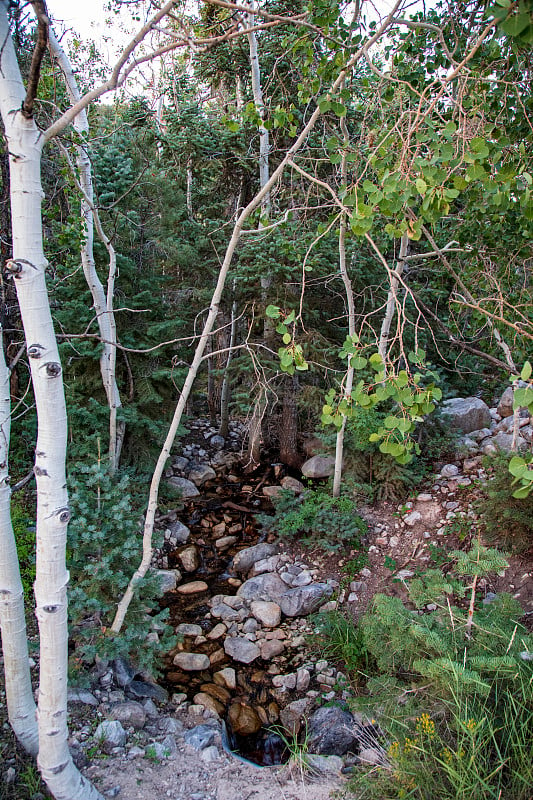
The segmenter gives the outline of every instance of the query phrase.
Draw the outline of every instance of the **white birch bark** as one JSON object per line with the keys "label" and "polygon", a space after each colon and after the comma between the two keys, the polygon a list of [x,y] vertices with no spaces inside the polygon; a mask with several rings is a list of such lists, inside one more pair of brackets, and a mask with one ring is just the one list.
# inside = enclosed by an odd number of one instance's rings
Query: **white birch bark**
{"label": "white birch bark", "polygon": [[[125,430],[124,423],[117,422],[117,412],[122,404],[116,380],[116,327],[113,308],[114,283],[116,272],[116,255],[110,241],[98,224],[100,235],[108,251],[109,261],[107,295],[96,270],[94,254],[94,230],[96,211],[94,204],[94,190],[91,165],[86,143],[77,146],[77,162],[80,184],[83,194],[81,204],[81,213],[84,224],[86,236],[81,252],[82,265],[86,281],[90,290],[102,341],[102,353],[100,359],[100,367],[103,384],[110,410],[109,431],[109,451],[110,471],[115,471],[118,466]],[[49,40],[51,51],[63,74],[70,100],[74,104],[78,102],[81,96],[70,62],[51,28],[49,28]],[[87,143],[89,131],[89,125],[86,110],[82,109],[74,119],[73,126],[82,139]]]}
{"label": "white birch bark", "polygon": [[20,574],[16,544],[10,516],[10,495],[8,459],[10,436],[10,375],[5,361],[0,328],[0,625],[3,655],[8,718],[15,735],[26,751],[36,757],[38,750],[38,735],[35,704],[32,690],[27,642],[23,590]]}
{"label": "white birch bark", "polygon": [[37,575],[35,585],[36,612],[40,634],[40,677],[38,711],[39,752],[38,761],[42,776],[56,800],[90,800],[101,797],[74,765],[68,749],[67,712],[67,605],[66,590],[68,575],[65,564],[66,534],[69,516],[65,471],[67,426],[61,367],[48,300],[45,278],[46,261],[42,242],[40,161],[44,138],[34,120],[25,118],[20,112],[25,92],[9,29],[6,0],[0,0],[0,106],[10,157],[13,258],[7,267],[14,277],[27,346],[38,419],[38,433],[34,471],[37,485],[36,565]]}
{"label": "white birch bark", "polygon": [[[220,421],[219,434],[225,438],[228,436],[229,428],[229,407],[230,389],[229,370],[233,357],[236,335],[237,302],[234,296],[231,309],[231,315],[230,334],[228,354],[225,367],[221,391],[220,406]],[[233,283],[233,292],[235,295],[235,280]]]}
{"label": "white birch bark", "polygon": [[387,371],[387,358],[390,330],[394,313],[397,303],[398,290],[401,277],[405,264],[405,259],[408,254],[409,239],[406,233],[401,238],[399,256],[394,270],[391,275],[384,318],[383,318],[378,345],[378,352],[382,359],[385,371]]}
{"label": "white birch bark", "polygon": [[[348,314],[348,332],[350,336],[354,336],[356,332],[355,327],[355,304],[352,285],[348,274],[346,262],[346,249],[345,245],[347,225],[347,215],[345,211],[341,212],[339,236],[339,271],[344,284]],[[344,439],[347,417],[343,416],[341,428],[337,431],[332,496],[339,498],[342,476],[344,445]],[[343,136],[343,152],[341,164],[341,184],[346,186],[347,178],[347,148],[350,141],[345,119],[341,118],[340,126]],[[344,388],[344,397],[350,398],[353,386],[354,370],[350,359],[348,366]],[[341,89],[345,86],[343,81]]]}

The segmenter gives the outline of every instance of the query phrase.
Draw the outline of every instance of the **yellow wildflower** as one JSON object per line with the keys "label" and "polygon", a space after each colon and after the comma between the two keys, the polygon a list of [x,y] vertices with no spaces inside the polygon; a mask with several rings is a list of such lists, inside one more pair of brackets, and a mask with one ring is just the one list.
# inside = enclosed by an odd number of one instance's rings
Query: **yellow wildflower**
{"label": "yellow wildflower", "polygon": [[417,733],[426,735],[431,739],[435,734],[435,724],[431,718],[428,713],[423,713],[416,721],[416,729]]}
{"label": "yellow wildflower", "polygon": [[476,727],[477,723],[474,719],[469,719],[467,723],[466,722],[466,726],[469,731],[473,731]]}

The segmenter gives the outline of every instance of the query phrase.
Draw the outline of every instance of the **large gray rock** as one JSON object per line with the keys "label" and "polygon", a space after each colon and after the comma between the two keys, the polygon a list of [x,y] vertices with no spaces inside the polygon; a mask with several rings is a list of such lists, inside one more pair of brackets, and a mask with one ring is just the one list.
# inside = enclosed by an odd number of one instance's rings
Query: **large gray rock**
{"label": "large gray rock", "polygon": [[265,573],[245,581],[237,591],[237,595],[243,599],[250,601],[261,600],[278,602],[287,589],[286,585],[276,573]]}
{"label": "large gray rock", "polygon": [[143,729],[146,719],[146,713],[141,703],[134,701],[125,701],[112,706],[109,713],[110,718],[119,722],[127,726],[130,726],[138,730]]}
{"label": "large gray rock", "polygon": [[244,549],[240,551],[234,556],[233,567],[239,574],[246,574],[256,562],[261,561],[269,557],[278,553],[279,549],[278,545],[264,542]]}
{"label": "large gray rock", "polygon": [[216,476],[216,472],[207,464],[200,464],[193,468],[188,475],[189,480],[193,482],[198,487],[202,486],[206,481],[214,479]]}
{"label": "large gray rock", "polygon": [[256,644],[243,637],[233,637],[231,638],[226,638],[224,644],[224,649],[227,655],[231,657],[232,659],[241,663],[249,664],[260,656],[260,651]]}
{"label": "large gray rock", "polygon": [[183,544],[187,542],[190,536],[190,531],[188,527],[181,522],[182,521],[177,520],[168,526],[170,533],[170,539],[171,543],[176,544],[178,543]]}
{"label": "large gray rock", "polygon": [[285,592],[281,597],[279,601],[282,612],[288,617],[304,616],[318,609],[333,593],[333,586],[323,583],[313,583],[306,586],[291,589]]}
{"label": "large gray rock", "polygon": [[[499,432],[489,440],[496,448],[506,453],[510,452],[512,448],[513,436],[514,435],[502,432]],[[520,435],[517,440],[517,446],[518,450],[524,450],[527,446],[527,442]]]}
{"label": "large gray rock", "polygon": [[265,601],[253,601],[251,604],[251,611],[256,620],[258,620],[264,627],[273,628],[280,624],[281,618],[281,611],[280,607],[277,603]]}
{"label": "large gray rock", "polygon": [[305,477],[315,479],[330,478],[334,473],[335,459],[330,456],[315,455],[304,463],[302,467],[302,473]]}
{"label": "large gray rock", "polygon": [[95,731],[94,737],[96,741],[100,742],[103,752],[110,753],[116,747],[124,747],[126,742],[126,733],[122,725],[119,721],[111,720],[105,720],[99,724]]}
{"label": "large gray rock", "polygon": [[190,498],[198,496],[200,493],[194,483],[182,477],[176,476],[172,476],[167,480],[167,484],[172,488],[180,493],[181,498]]}
{"label": "large gray rock", "polygon": [[322,706],[312,714],[308,722],[308,736],[307,743],[309,752],[325,755],[343,755],[349,751],[358,749],[358,736],[360,728],[352,714],[334,706],[330,707]]}
{"label": "large gray rock", "polygon": [[452,429],[464,433],[469,433],[486,427],[490,427],[491,421],[490,409],[481,399],[474,397],[468,397],[466,398],[455,398],[445,401],[442,405],[442,411],[446,416]]}

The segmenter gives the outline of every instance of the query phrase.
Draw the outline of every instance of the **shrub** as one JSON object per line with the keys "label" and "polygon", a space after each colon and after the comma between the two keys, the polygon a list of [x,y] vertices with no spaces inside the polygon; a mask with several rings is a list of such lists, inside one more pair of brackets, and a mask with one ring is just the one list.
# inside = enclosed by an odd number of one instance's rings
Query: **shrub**
{"label": "shrub", "polygon": [[477,509],[480,513],[484,527],[486,540],[491,543],[498,544],[514,552],[525,552],[533,546],[533,493],[523,499],[513,498],[513,492],[516,487],[512,485],[513,477],[508,470],[509,457],[502,454],[486,460],[485,466],[490,469],[492,474],[485,487],[484,497],[477,505]]}
{"label": "shrub", "polygon": [[[70,479],[72,520],[69,526],[67,559],[72,581],[69,596],[69,611],[75,650],[72,661],[79,667],[92,663],[97,655],[102,658],[115,658],[121,655],[131,658],[138,669],[154,670],[157,656],[170,650],[174,642],[170,628],[163,623],[168,611],[158,612],[159,580],[150,572],[139,586],[128,613],[123,631],[118,635],[110,635],[109,629],[119,600],[140,560],[142,552],[142,538],[140,534],[141,513],[134,503],[128,476],[124,475],[116,480],[98,465],[89,466],[77,464]],[[150,631],[159,635],[149,637]]]}
{"label": "shrub", "polygon": [[334,498],[324,490],[308,490],[298,497],[292,491],[284,491],[275,502],[275,517],[269,524],[280,536],[295,537],[307,547],[321,547],[327,550],[336,550],[343,546],[360,547],[363,535],[367,533],[367,525],[357,512],[356,504],[348,497]]}
{"label": "shrub", "polygon": [[357,683],[366,676],[369,665],[369,654],[365,644],[363,632],[353,619],[341,611],[336,610],[316,614],[312,619],[314,626],[314,633],[310,643],[311,647],[319,652],[321,657],[343,665],[350,675]]}
{"label": "shrub", "polygon": [[461,578],[501,569],[502,556],[477,544],[469,553],[452,553],[457,559],[457,576],[438,576],[437,570],[412,581],[409,600],[418,607],[430,600],[438,606],[434,612],[412,610],[398,598],[378,595],[361,622],[365,646],[375,659],[379,672],[367,681],[368,696],[358,703],[378,714],[388,755],[383,765],[368,772],[361,771],[355,778],[358,798],[408,798],[446,800],[498,800],[528,800],[533,779],[533,743],[529,733],[533,720],[533,638],[520,623],[521,607],[511,596],[502,594],[489,604],[475,604],[475,588],[467,587],[473,615],[462,605],[452,604],[453,596],[462,598]]}

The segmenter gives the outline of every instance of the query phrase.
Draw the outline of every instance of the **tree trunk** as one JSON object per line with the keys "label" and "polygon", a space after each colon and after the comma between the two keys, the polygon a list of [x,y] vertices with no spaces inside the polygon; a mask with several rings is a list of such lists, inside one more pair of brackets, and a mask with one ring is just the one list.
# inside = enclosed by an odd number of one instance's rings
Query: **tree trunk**
{"label": "tree trunk", "polygon": [[[86,112],[84,108],[73,120],[73,126],[84,142],[77,147],[77,162],[80,186],[82,191],[81,212],[86,233],[86,237],[81,252],[83,271],[90,290],[102,340],[102,354],[100,358],[100,367],[103,384],[110,410],[109,433],[109,455],[111,472],[115,471],[118,466],[125,430],[125,424],[117,419],[117,413],[122,404],[116,380],[116,326],[113,307],[114,284],[116,272],[116,254],[110,241],[103,231],[94,206],[94,192],[91,163],[88,153],[88,144],[89,124]],[[50,27],[49,36],[51,51],[63,74],[71,103],[77,103],[80,98],[80,92],[70,62]],[[94,254],[94,222],[108,251],[109,261],[107,296],[96,270]]]}
{"label": "tree trunk", "polygon": [[0,56],[0,106],[10,157],[13,258],[6,267],[14,278],[24,327],[38,419],[35,471],[37,490],[37,518],[36,533],[37,547],[35,595],[40,637],[40,677],[38,711],[39,751],[38,761],[42,776],[56,800],[83,800],[100,797],[99,793],[84,779],[73,764],[68,747],[67,714],[67,592],[68,574],[65,564],[67,526],[70,516],[66,486],[65,465],[67,425],[61,368],[48,300],[45,278],[46,263],[42,242],[40,165],[43,137],[34,120],[23,115],[21,109],[26,95],[9,30],[6,0],[0,2],[0,38],[3,43]]}
{"label": "tree trunk", "polygon": [[[233,349],[235,345],[236,333],[237,301],[233,299],[231,310],[231,320],[229,346],[228,353],[225,366],[220,399],[220,422],[219,435],[227,438],[229,431],[229,413],[230,383],[229,370],[233,356]],[[233,283],[233,293],[235,297],[235,280]]]}
{"label": "tree trunk", "polygon": [[18,740],[29,754],[36,756],[38,752],[38,735],[35,704],[31,684],[25,620],[24,600],[15,539],[11,522],[8,459],[10,436],[10,374],[5,362],[3,347],[0,340],[0,622],[8,715],[11,726]]}
{"label": "tree trunk", "polygon": [[385,313],[382,323],[378,347],[378,351],[382,359],[384,365],[384,369],[387,370],[387,358],[391,324],[398,301],[397,297],[400,280],[405,264],[405,259],[408,254],[409,239],[406,233],[401,238],[399,255],[395,269],[391,276]]}

